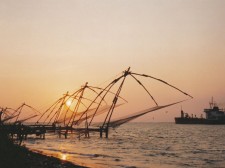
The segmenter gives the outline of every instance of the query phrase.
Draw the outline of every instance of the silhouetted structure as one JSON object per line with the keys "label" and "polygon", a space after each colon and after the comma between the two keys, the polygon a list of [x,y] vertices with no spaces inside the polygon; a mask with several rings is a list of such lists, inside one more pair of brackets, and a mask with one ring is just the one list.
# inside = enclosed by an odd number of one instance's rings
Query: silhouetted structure
{"label": "silhouetted structure", "polygon": [[192,113],[192,117],[189,117],[189,116],[186,112],[184,117],[184,115],[182,115],[182,110],[181,113],[181,117],[176,117],[175,119],[175,123],[178,124],[216,124],[225,124],[225,111],[221,109],[219,109],[218,105],[213,101],[213,97],[212,100],[209,104],[210,104],[210,108],[206,109],[204,109],[204,111],[206,114],[206,118],[203,118],[201,114],[201,117],[197,119],[196,114],[194,118]]}
{"label": "silhouetted structure", "polygon": [[[2,129],[6,129],[13,139],[16,134],[17,136],[17,140],[21,143],[23,139],[26,139],[28,135],[35,135],[45,139],[45,133],[52,132],[57,133],[60,138],[62,134],[66,139],[69,133],[77,133],[80,138],[82,136],[89,137],[91,132],[98,132],[102,138],[104,132],[107,139],[108,137],[109,129],[117,127],[128,122],[146,114],[157,110],[171,106],[184,101],[185,100],[165,105],[160,105],[144,85],[137,77],[148,78],[158,81],[174,89],[191,98],[191,96],[174,86],[160,79],[148,75],[131,72],[130,67],[123,72],[120,76],[113,80],[104,88],[91,86],[86,83],[78,90],[71,94],[68,92],[51,105],[47,110],[41,113],[32,107],[24,103],[18,108],[14,110],[7,108],[5,109],[1,108],[0,113],[0,121],[2,125]],[[111,119],[115,109],[128,101],[121,97],[120,94],[126,79],[129,75],[139,85],[144,89],[152,101],[154,102],[155,106],[117,119]],[[94,117],[105,114],[104,121],[96,126],[93,123]],[[24,117],[22,115],[24,106],[33,112],[28,116]],[[25,122],[35,118],[38,117],[35,124],[24,124]],[[86,93],[91,92],[92,97]],[[112,92],[112,88],[116,89],[116,91]],[[110,104],[106,100],[110,99]]]}

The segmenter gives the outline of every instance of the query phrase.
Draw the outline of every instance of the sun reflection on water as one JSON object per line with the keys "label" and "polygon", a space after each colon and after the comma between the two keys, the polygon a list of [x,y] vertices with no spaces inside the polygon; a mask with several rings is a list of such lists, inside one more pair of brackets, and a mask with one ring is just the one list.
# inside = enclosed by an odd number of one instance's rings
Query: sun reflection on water
{"label": "sun reflection on water", "polygon": [[60,159],[63,160],[67,160],[67,154],[60,154]]}

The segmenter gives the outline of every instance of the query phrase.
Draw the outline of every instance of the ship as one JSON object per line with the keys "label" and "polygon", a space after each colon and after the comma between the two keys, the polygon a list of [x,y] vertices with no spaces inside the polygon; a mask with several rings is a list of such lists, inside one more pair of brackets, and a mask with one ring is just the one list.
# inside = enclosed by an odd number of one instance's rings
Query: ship
{"label": "ship", "polygon": [[191,117],[188,113],[185,113],[181,108],[181,116],[179,117],[175,117],[175,123],[178,124],[203,124],[220,125],[225,124],[225,111],[224,109],[220,109],[218,105],[213,101],[213,97],[210,103],[209,102],[210,107],[206,109],[204,109],[205,115],[205,119],[202,114],[199,118],[195,115],[194,117],[192,113]]}

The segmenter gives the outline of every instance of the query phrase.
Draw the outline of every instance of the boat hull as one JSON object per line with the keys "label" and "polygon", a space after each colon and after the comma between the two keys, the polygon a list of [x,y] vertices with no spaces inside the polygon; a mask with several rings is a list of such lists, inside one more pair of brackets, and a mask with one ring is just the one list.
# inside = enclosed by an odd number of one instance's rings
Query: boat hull
{"label": "boat hull", "polygon": [[175,119],[175,123],[178,124],[202,124],[217,125],[221,125],[225,124],[225,119],[220,119],[218,120],[214,119],[216,120],[211,120],[203,118],[186,118],[176,117]]}

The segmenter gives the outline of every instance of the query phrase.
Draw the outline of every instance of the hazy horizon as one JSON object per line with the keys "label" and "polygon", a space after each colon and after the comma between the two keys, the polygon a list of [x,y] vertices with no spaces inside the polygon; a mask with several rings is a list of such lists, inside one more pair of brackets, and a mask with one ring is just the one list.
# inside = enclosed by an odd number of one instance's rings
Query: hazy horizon
{"label": "hazy horizon", "polygon": [[[212,96],[221,107],[225,107],[225,79],[224,75],[225,69],[225,9],[225,1],[221,0],[128,0],[69,0],[65,1],[57,0],[19,0],[0,0],[0,44],[1,48],[0,53],[1,62],[0,67],[0,107],[9,107],[16,108],[24,102],[38,109],[43,108],[52,103],[68,91],[72,93],[88,81],[90,85],[102,87],[113,80],[115,76],[130,67],[132,72],[150,75],[164,80],[193,96],[195,98],[181,104],[148,114],[135,121],[164,122],[173,122],[175,117],[180,115],[181,105],[185,112],[199,116],[203,113],[203,109],[208,107]],[[131,103],[126,105],[125,112],[141,110],[148,106],[146,97],[132,81],[128,79],[121,94]],[[150,81],[145,83],[161,105],[186,99],[187,97],[172,89],[168,89],[157,82]]]}

